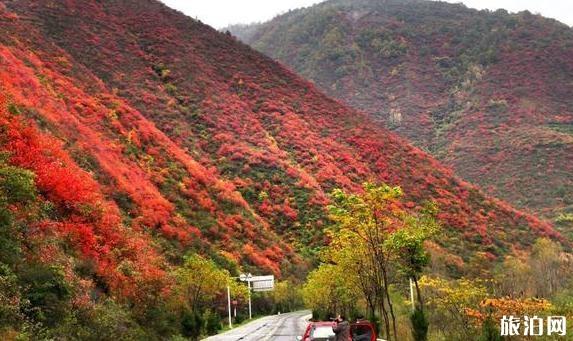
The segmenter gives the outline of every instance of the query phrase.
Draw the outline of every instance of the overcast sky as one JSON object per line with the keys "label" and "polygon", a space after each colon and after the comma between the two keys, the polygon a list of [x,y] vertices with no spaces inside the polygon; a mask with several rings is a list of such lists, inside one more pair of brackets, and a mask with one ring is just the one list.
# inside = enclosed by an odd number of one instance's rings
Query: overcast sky
{"label": "overcast sky", "polygon": [[[292,9],[309,6],[323,1],[320,0],[161,0],[169,6],[179,10],[190,16],[210,25],[216,28],[222,28],[230,24],[243,23],[249,23],[269,20],[276,15]],[[573,0],[455,0],[445,0],[452,3],[463,2],[469,7],[481,9],[487,8],[492,9],[504,8],[511,12],[515,12],[527,9],[533,13],[539,13],[547,17],[554,18],[573,27]]]}

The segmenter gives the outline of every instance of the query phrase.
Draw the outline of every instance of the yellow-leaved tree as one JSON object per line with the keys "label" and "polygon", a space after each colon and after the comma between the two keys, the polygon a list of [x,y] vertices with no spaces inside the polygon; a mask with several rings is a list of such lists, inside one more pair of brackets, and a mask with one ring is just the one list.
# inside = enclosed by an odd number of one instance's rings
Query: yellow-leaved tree
{"label": "yellow-leaved tree", "polygon": [[241,299],[249,295],[245,286],[232,279],[228,271],[220,268],[211,260],[195,254],[185,257],[183,266],[179,268],[175,271],[176,284],[175,288],[177,295],[184,304],[188,306],[191,311],[196,312],[207,306],[212,305],[217,297],[225,294],[229,285],[234,298]]}
{"label": "yellow-leaved tree", "polygon": [[[333,292],[335,286],[344,293],[345,298],[356,296],[355,305],[359,302],[365,302],[368,316],[381,316],[383,323],[383,332],[387,340],[397,340],[396,315],[390,292],[391,282],[399,278],[390,279],[391,275],[402,274],[405,279],[412,278],[416,283],[429,258],[424,249],[424,241],[431,237],[438,229],[434,216],[437,210],[432,204],[416,212],[407,212],[401,202],[402,192],[400,188],[381,184],[364,183],[362,193],[347,193],[341,190],[334,190],[332,194],[333,203],[329,208],[332,225],[328,232],[331,242],[322,255],[323,265],[308,278],[307,287],[317,290]],[[308,302],[321,292],[310,293],[308,289],[305,296]],[[329,308],[340,303],[328,302]],[[339,285],[334,278],[343,278]],[[419,300],[420,309],[423,301]]]}

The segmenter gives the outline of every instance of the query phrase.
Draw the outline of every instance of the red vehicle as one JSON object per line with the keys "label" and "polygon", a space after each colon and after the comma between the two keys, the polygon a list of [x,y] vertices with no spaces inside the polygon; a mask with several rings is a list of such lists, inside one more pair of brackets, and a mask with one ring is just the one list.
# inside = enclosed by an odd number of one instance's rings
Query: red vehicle
{"label": "red vehicle", "polygon": [[[330,341],[334,340],[335,336],[333,329],[336,323],[334,322],[318,321],[320,322],[311,322],[309,323],[303,336],[299,336],[297,339],[301,341]],[[361,320],[351,324],[350,328],[351,330],[351,339],[348,341],[377,341],[375,330],[372,324],[369,321]]]}

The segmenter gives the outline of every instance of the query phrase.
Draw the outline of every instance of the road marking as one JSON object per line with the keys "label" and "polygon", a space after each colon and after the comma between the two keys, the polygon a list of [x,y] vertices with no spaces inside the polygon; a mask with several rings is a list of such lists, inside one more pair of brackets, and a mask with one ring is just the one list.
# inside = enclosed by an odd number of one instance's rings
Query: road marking
{"label": "road marking", "polygon": [[270,340],[271,337],[275,336],[275,335],[277,331],[283,324],[285,320],[288,320],[288,317],[281,317],[283,318],[279,318],[279,322],[281,323],[277,323],[277,326],[272,330],[270,334],[267,334],[267,337],[263,339],[263,341],[267,341]]}
{"label": "road marking", "polygon": [[[270,341],[277,337],[289,337],[292,335],[276,335],[281,327],[285,327],[286,329],[293,328],[292,333],[294,334],[303,333],[306,327],[306,324],[311,316],[310,314],[301,316],[299,312],[294,312],[292,313],[286,313],[279,315],[273,315],[264,317],[258,321],[254,321],[249,323],[234,330],[230,330],[224,333],[210,337],[203,340],[218,341],[249,341],[253,340],[260,341]],[[287,321],[292,321],[292,327],[290,324],[286,325]],[[254,325],[250,326],[251,323]]]}
{"label": "road marking", "polygon": [[244,335],[240,337],[237,341],[242,340],[249,336],[256,335],[257,335],[256,332],[265,327],[269,324],[267,323],[265,323],[263,324],[257,328],[252,332]]}

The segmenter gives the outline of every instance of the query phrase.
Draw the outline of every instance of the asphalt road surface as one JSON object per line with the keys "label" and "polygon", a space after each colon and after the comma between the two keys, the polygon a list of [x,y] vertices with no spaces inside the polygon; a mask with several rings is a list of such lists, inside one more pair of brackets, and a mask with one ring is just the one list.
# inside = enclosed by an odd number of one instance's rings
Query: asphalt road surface
{"label": "asphalt road surface", "polygon": [[308,322],[311,316],[309,311],[298,311],[300,312],[286,313],[279,315],[275,315],[264,317],[221,334],[204,339],[206,341],[295,341],[296,337],[303,334]]}

